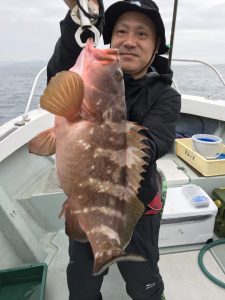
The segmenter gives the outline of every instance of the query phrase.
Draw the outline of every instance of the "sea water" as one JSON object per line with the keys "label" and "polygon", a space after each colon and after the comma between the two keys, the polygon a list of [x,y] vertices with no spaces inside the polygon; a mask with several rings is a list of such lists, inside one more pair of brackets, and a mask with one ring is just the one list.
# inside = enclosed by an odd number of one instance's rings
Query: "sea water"
{"label": "sea water", "polygon": [[[33,82],[37,74],[48,62],[25,62],[21,63],[17,62],[11,63],[0,63],[0,125],[18,115],[23,114],[32,88]],[[174,72],[174,79],[181,93],[199,96],[203,96],[212,99],[223,99],[225,102],[225,87],[214,72],[206,66],[197,64],[190,65],[184,64],[171,65]],[[36,87],[31,106],[32,109],[38,106],[40,97],[46,85],[46,71],[41,76]],[[214,65],[219,70],[223,77],[225,77],[225,65]]]}
{"label": "sea water", "polygon": [[[0,63],[0,125],[13,118],[24,113],[25,109],[32,87],[35,78],[38,73],[46,64],[46,62],[37,62],[15,63]],[[31,106],[31,108],[37,107],[39,103],[40,97],[46,85],[46,72],[44,72],[40,77],[37,84]]]}

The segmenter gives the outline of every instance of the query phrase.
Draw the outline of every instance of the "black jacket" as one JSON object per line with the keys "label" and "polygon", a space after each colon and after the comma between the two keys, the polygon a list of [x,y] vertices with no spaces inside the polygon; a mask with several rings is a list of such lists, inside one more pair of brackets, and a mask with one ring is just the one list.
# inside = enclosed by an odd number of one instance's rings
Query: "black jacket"
{"label": "black jacket", "polygon": [[[139,193],[139,198],[146,205],[151,201],[157,192],[156,171],[156,160],[169,152],[174,142],[175,136],[175,127],[179,115],[181,103],[181,96],[171,87],[172,79],[172,72],[168,67],[168,60],[157,55],[147,74],[142,78],[136,80],[128,75],[124,75],[126,100],[127,108],[127,119],[142,125],[149,129],[144,133],[147,137],[147,142],[150,147],[149,159],[148,160],[149,164],[144,175],[144,179],[141,183],[141,187]],[[68,13],[65,19],[60,23],[61,27],[61,36],[56,45],[53,55],[49,61],[47,70],[48,80],[58,72],[63,70],[67,70],[75,64],[75,61],[81,50],[76,43],[73,35],[78,27],[72,20],[69,13]]]}

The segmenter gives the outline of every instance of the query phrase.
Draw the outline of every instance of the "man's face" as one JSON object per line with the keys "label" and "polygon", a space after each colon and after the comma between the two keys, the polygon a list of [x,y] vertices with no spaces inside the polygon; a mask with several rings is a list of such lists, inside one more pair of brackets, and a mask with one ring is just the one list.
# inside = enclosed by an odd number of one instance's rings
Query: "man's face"
{"label": "man's face", "polygon": [[[122,70],[126,73],[133,74],[133,78],[140,78],[145,74],[147,70],[147,66],[151,58],[156,46],[157,40],[154,23],[145,15],[141,13],[137,12],[126,12],[119,17],[113,29],[111,43],[111,47],[119,49],[120,62]],[[144,68],[142,72],[135,75],[138,72],[143,69]]]}

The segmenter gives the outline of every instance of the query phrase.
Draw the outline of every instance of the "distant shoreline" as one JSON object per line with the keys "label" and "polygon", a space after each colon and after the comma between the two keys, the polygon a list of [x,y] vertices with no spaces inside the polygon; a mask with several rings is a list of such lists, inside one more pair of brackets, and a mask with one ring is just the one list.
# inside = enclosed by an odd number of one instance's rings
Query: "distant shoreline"
{"label": "distant shoreline", "polygon": [[49,62],[40,60],[36,60],[34,61],[0,61],[0,66],[15,65],[29,65],[27,64],[31,65],[29,64],[36,65],[47,65],[47,63]]}
{"label": "distant shoreline", "polygon": [[[29,64],[36,65],[43,65],[43,66],[47,65],[48,61],[38,60],[33,60],[35,61],[29,60],[31,61],[0,61],[0,68],[1,66],[14,65],[31,65]],[[172,62],[172,65],[177,65],[175,66],[184,65],[190,65],[188,66],[195,65],[199,65],[199,63],[195,63],[181,62]],[[223,66],[225,65],[225,61],[224,63],[212,63],[205,61],[205,62],[210,64],[214,66]]]}

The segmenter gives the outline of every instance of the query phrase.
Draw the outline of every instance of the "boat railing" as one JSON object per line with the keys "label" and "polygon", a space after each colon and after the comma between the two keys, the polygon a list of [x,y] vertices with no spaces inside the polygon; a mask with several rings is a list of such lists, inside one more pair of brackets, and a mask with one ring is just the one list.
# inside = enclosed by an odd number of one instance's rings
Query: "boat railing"
{"label": "boat railing", "polygon": [[[37,83],[40,76],[47,68],[46,66],[39,71],[34,80],[32,88],[28,99],[24,114],[23,113],[22,120],[17,122],[15,125],[19,126],[23,126],[24,125],[29,121],[28,114],[32,100]],[[225,81],[222,76],[220,72],[213,66],[210,64],[200,60],[192,59],[172,59],[173,62],[182,62],[195,63],[199,63],[207,66],[213,70],[217,75],[224,86],[225,86]],[[173,84],[175,89],[180,93],[180,91],[175,81],[173,79]]]}
{"label": "boat railing", "polygon": [[28,114],[34,93],[38,80],[41,75],[47,68],[47,66],[44,67],[39,71],[34,80],[32,87],[27,103],[24,113],[22,117],[22,120],[16,123],[15,125],[20,126],[26,125],[24,124],[29,121]]}
{"label": "boat railing", "polygon": [[[216,74],[224,86],[225,86],[225,80],[224,80],[222,75],[221,74],[218,70],[218,69],[211,65],[212,64],[207,63],[204,61],[193,59],[172,59],[173,62],[180,62],[195,63],[199,63],[204,65],[212,69]],[[173,79],[173,84],[176,90],[180,93],[180,91],[175,81]]]}

